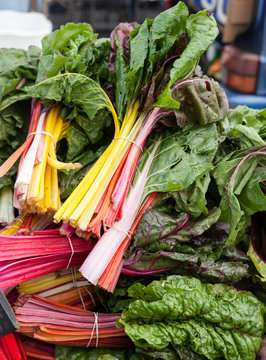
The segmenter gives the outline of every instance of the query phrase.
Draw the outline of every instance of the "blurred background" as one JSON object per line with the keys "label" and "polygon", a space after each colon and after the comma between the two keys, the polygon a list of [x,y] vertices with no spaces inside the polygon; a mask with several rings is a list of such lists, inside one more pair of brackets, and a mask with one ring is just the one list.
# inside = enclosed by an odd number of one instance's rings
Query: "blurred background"
{"label": "blurred background", "polygon": [[[256,108],[266,108],[266,0],[183,0],[192,12],[196,12],[202,9],[208,9],[215,17],[219,26],[220,34],[215,43],[208,51],[202,59],[202,66],[207,73],[217,79],[225,88],[232,106],[243,104]],[[101,37],[108,37],[113,28],[120,22],[135,22],[142,23],[146,17],[153,18],[159,13],[176,4],[177,0],[0,0],[0,12],[8,9],[23,12],[37,12],[50,21],[51,29],[55,30],[67,22],[87,22],[91,24],[94,30]],[[0,48],[1,44],[1,13],[0,15]],[[40,30],[40,25],[36,27]]]}

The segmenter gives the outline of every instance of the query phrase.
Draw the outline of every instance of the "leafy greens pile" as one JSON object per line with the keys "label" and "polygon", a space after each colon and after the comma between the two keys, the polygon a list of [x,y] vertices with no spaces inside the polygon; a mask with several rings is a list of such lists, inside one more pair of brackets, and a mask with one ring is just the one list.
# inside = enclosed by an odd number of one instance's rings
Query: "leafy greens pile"
{"label": "leafy greens pile", "polygon": [[[148,359],[202,359],[253,360],[258,352],[264,330],[266,277],[266,252],[263,240],[264,231],[262,224],[266,207],[265,189],[266,111],[250,109],[242,105],[229,111],[226,95],[218,83],[202,74],[198,65],[200,57],[215,39],[218,31],[213,17],[206,10],[189,16],[187,7],[180,1],[176,6],[158,15],[154,20],[146,19],[142,25],[124,23],[116,26],[109,39],[98,39],[89,24],[67,24],[43,39],[42,48],[30,47],[28,51],[0,49],[0,165],[20,146],[26,136],[28,125],[27,121],[37,99],[41,99],[45,111],[58,105],[65,125],[58,141],[57,156],[61,162],[79,162],[84,166],[73,171],[59,170],[58,176],[62,205],[55,220],[78,235],[95,235],[99,240],[89,254],[89,265],[95,273],[87,278],[90,282],[114,293],[108,294],[98,291],[107,312],[123,311],[116,327],[123,328],[135,345],[135,350],[72,349],[65,347],[56,347],[55,359]],[[12,185],[17,170],[15,166],[0,182],[0,189],[6,185]],[[95,226],[91,226],[103,208],[106,212]],[[68,209],[79,197],[81,205]],[[88,269],[84,262],[81,269],[83,276]],[[112,183],[121,176],[125,183]],[[97,181],[91,180],[93,167]],[[115,196],[121,198],[113,208]],[[85,188],[90,181],[92,190]],[[99,269],[103,260],[107,263]]]}

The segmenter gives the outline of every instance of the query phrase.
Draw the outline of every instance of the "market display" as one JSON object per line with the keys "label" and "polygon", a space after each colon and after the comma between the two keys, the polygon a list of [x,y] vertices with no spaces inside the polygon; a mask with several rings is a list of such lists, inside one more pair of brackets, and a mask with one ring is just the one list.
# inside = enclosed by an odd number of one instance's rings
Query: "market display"
{"label": "market display", "polygon": [[79,359],[86,360],[201,359],[253,360],[266,358],[264,331],[266,264],[264,229],[266,203],[265,194],[266,110],[257,110],[242,106],[230,110],[225,93],[218,82],[204,74],[199,65],[200,58],[219,34],[213,15],[204,10],[191,16],[183,2],[161,13],[154,19],[146,19],[143,24],[121,23],[110,33],[110,38],[99,39],[89,24],[66,24],[43,39],[42,49],[32,46],[26,51],[18,49],[0,49],[0,251],[0,285],[13,309],[20,326],[15,332],[0,338],[0,358],[4,360],[44,359],[48,360]]}

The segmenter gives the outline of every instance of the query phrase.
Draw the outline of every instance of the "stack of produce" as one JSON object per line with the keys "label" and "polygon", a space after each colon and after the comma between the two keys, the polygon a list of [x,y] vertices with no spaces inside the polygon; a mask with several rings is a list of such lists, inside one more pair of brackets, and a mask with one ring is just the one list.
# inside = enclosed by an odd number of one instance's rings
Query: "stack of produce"
{"label": "stack of produce", "polygon": [[[216,81],[203,74],[198,64],[201,56],[213,42],[219,32],[214,19],[206,10],[190,16],[183,2],[141,24],[123,22],[115,28],[108,39],[98,39],[89,24],[67,24],[43,39],[42,50],[32,47],[27,51],[14,49],[1,51],[0,65],[0,151],[0,221],[4,227],[0,232],[0,285],[13,307],[21,326],[11,340],[16,344],[21,359],[147,359],[205,359],[254,360],[257,354],[265,358],[265,346],[260,346],[264,332],[265,304],[266,259],[263,223],[266,206],[265,196],[266,110],[256,110],[241,106],[230,111],[224,91]],[[10,201],[12,189],[15,215],[2,220],[1,211]],[[0,352],[8,359],[5,342],[1,342]],[[5,214],[13,213],[13,206]]]}

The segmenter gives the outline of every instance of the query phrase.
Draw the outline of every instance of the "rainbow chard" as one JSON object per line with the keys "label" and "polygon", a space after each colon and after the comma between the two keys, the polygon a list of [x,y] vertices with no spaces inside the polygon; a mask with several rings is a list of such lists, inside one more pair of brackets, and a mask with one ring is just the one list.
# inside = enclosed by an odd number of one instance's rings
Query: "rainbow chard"
{"label": "rainbow chard", "polygon": [[[204,127],[189,124],[185,128],[178,130],[174,134],[167,130],[163,135],[158,134],[154,134],[149,138],[139,161],[132,185],[131,189],[125,203],[121,219],[114,224],[102,237],[97,243],[93,250],[80,269],[81,273],[93,284],[99,284],[99,280],[124,240],[131,237],[131,228],[146,198],[153,193],[161,192],[177,191],[187,187],[204,174],[212,169],[212,160],[217,148],[217,132],[215,124],[209,124]],[[112,276],[117,279],[117,274],[113,274]],[[210,156],[205,156],[207,152]]]}
{"label": "rainbow chard", "polygon": [[186,273],[210,281],[214,281],[232,283],[237,283],[242,277],[248,277],[248,259],[246,255],[234,247],[224,245],[229,233],[229,225],[218,221],[221,212],[218,208],[209,211],[208,215],[197,219],[192,219],[189,215],[182,213],[176,214],[176,216],[166,214],[159,211],[155,208],[146,210],[139,225],[134,234],[132,245],[126,257],[122,271],[123,274],[134,276],[150,275],[160,273],[167,271],[177,274],[181,274]]}
{"label": "rainbow chard", "polygon": [[[0,287],[5,288],[16,285],[26,281],[49,273],[53,271],[60,270],[72,266],[79,266],[86,257],[94,245],[94,241],[86,241],[75,236],[69,238],[65,236],[59,235],[59,229],[50,229],[52,230],[37,231],[31,235],[26,236],[18,234],[12,235],[1,235],[0,242],[1,253],[0,258],[0,269],[1,273],[0,282]],[[21,245],[23,242],[23,248]]]}
{"label": "rainbow chard", "polygon": [[17,318],[20,323],[20,327],[19,332],[28,336],[41,340],[55,344],[59,344],[71,346],[111,347],[131,347],[131,342],[125,333],[123,329],[116,329],[116,320],[120,318],[120,314],[108,314],[96,313],[84,310],[43,298],[43,297],[35,295],[24,294],[19,296],[14,308]]}
{"label": "rainbow chard", "polygon": [[0,189],[0,224],[5,225],[6,225],[12,222],[15,218],[14,214],[13,201],[13,193],[12,188],[8,185]]}

